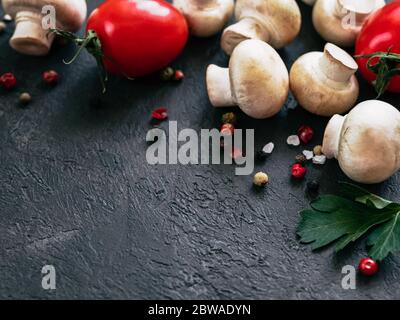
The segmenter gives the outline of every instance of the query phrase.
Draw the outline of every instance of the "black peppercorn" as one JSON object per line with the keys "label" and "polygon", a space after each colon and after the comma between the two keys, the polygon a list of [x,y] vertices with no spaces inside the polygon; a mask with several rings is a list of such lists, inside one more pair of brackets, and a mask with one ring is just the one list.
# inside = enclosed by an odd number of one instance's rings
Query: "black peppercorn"
{"label": "black peppercorn", "polygon": [[175,70],[173,68],[169,67],[167,67],[160,72],[160,76],[161,80],[166,81],[168,81],[172,79],[175,73]]}
{"label": "black peppercorn", "polygon": [[307,161],[306,155],[305,157],[303,154],[300,154],[295,157],[296,163],[301,164],[305,164]]}
{"label": "black peppercorn", "polygon": [[317,181],[313,180],[307,183],[307,189],[309,192],[313,192],[314,193],[318,192],[319,188],[319,183]]}
{"label": "black peppercorn", "polygon": [[221,120],[223,124],[230,124],[235,125],[237,120],[236,115],[233,113],[234,112],[224,113]]}

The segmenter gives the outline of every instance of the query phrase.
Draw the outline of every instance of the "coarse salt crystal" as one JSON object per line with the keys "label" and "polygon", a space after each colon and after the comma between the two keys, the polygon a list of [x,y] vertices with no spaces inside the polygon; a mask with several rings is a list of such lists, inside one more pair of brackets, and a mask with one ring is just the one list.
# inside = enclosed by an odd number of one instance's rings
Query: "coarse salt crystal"
{"label": "coarse salt crystal", "polygon": [[317,155],[319,156],[314,156],[313,159],[313,163],[316,164],[321,165],[325,164],[326,160],[327,159],[325,155]]}
{"label": "coarse salt crystal", "polygon": [[7,14],[6,13],[3,17],[3,20],[7,22],[11,22],[12,20],[12,19],[11,15]]}
{"label": "coarse salt crystal", "polygon": [[290,145],[295,146],[299,146],[300,144],[300,140],[298,136],[296,135],[292,135],[287,138],[287,144]]}
{"label": "coarse salt crystal", "polygon": [[263,147],[262,151],[268,154],[271,154],[273,152],[274,148],[274,143],[271,142],[267,144]]}
{"label": "coarse salt crystal", "polygon": [[309,160],[313,159],[314,155],[313,151],[305,150],[302,152],[304,156],[305,156],[307,160]]}

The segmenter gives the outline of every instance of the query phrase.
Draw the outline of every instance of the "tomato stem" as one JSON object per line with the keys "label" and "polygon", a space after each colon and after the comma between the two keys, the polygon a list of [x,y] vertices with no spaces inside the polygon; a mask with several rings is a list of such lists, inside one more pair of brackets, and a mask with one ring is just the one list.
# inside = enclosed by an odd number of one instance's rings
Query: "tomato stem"
{"label": "tomato stem", "polygon": [[104,94],[106,90],[106,85],[104,84],[108,81],[108,76],[103,62],[104,54],[103,54],[101,42],[97,35],[95,31],[89,29],[85,38],[80,38],[73,34],[73,33],[57,29],[51,29],[49,30],[58,36],[71,41],[75,43],[79,48],[75,55],[68,61],[63,60],[64,63],[68,65],[76,61],[76,60],[85,48],[96,60],[97,64],[99,68],[99,75],[103,90]]}
{"label": "tomato stem", "polygon": [[358,55],[354,58],[367,58],[367,68],[371,71],[377,76],[375,81],[372,82],[373,85],[378,94],[378,98],[385,92],[389,85],[392,78],[396,76],[400,75],[400,54],[391,53],[391,48],[386,52],[377,52],[372,54],[366,55]]}

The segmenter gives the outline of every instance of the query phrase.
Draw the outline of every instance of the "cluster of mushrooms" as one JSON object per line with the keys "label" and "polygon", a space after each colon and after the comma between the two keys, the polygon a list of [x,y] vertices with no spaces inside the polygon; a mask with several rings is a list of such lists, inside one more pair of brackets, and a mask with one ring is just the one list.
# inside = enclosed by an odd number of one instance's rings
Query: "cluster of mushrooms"
{"label": "cluster of mushrooms", "polygon": [[[174,2],[187,18],[193,35],[203,37],[214,35],[223,29],[234,13],[237,22],[223,30],[221,38],[221,47],[230,58],[228,69],[211,64],[207,69],[206,79],[208,93],[211,104],[215,107],[226,107],[237,106],[248,116],[258,119],[263,119],[271,117],[278,113],[285,104],[290,90],[300,105],[309,112],[320,116],[331,117],[325,132],[322,150],[326,157],[337,159],[344,173],[353,180],[362,183],[378,183],[384,181],[400,169],[400,112],[389,104],[376,100],[365,101],[354,107],[359,97],[359,85],[355,74],[359,67],[353,57],[340,47],[352,47],[364,21],[371,13],[385,5],[385,0],[303,0],[306,4],[313,5],[313,23],[316,30],[327,42],[323,52],[309,52],[298,58],[292,66],[289,73],[277,51],[292,42],[301,30],[301,13],[295,0],[237,0],[235,4],[233,0],[175,0]],[[339,115],[352,110],[345,116]]]}
{"label": "cluster of mushrooms", "polygon": [[[363,22],[370,14],[384,5],[385,0],[301,0],[306,3],[314,6],[312,19],[316,30],[327,42],[323,52],[311,52],[303,55],[293,64],[289,73],[277,51],[291,43],[300,34],[302,14],[295,0],[173,0],[173,5],[178,8],[187,19],[192,35],[200,37],[209,37],[223,30],[221,38],[221,48],[230,56],[229,67],[225,69],[215,65],[208,66],[206,77],[208,94],[212,105],[216,107],[238,106],[242,111],[253,118],[263,119],[275,116],[285,104],[290,90],[300,105],[311,113],[332,118],[327,126],[323,143],[323,152],[329,158],[337,158],[342,169],[351,179],[363,183],[376,183],[384,181],[400,169],[400,111],[388,104],[374,99],[359,104],[346,116],[338,115],[348,111],[356,104],[359,94],[359,86],[355,74],[358,68],[357,63],[342,47],[353,47]],[[41,26],[44,6],[51,5],[64,14],[57,15],[57,28],[73,32],[78,30],[83,24],[87,9],[85,0],[2,0],[4,10],[15,19],[16,27],[10,43],[13,48],[22,53],[34,55],[46,55],[49,51],[54,37]],[[233,14],[236,20],[234,24],[225,28]]]}

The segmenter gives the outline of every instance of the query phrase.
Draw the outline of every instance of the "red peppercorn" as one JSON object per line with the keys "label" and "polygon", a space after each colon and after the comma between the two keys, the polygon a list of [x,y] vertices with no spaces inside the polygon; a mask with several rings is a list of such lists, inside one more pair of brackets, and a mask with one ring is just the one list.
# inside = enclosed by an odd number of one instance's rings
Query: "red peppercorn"
{"label": "red peppercorn", "polygon": [[298,130],[298,135],[301,142],[305,144],[309,143],[312,139],[314,134],[314,130],[311,127],[307,126],[301,126]]}
{"label": "red peppercorn", "polygon": [[300,164],[297,163],[292,166],[291,173],[294,178],[299,179],[303,179],[305,177],[307,170],[305,167]]}
{"label": "red peppercorn", "polygon": [[161,107],[156,109],[151,113],[152,118],[156,120],[164,120],[168,118],[168,114],[167,111],[168,111],[165,107]]}
{"label": "red peppercorn", "polygon": [[5,88],[9,90],[15,87],[17,83],[17,80],[14,74],[12,73],[4,73],[0,78],[0,84],[4,86]]}
{"label": "red peppercorn", "polygon": [[231,152],[231,158],[235,161],[243,157],[243,153],[241,149],[234,147]]}
{"label": "red peppercorn", "polygon": [[59,79],[59,75],[56,71],[52,70],[48,70],[50,71],[45,71],[42,76],[43,81],[47,84],[51,85],[55,85],[58,81]]}
{"label": "red peppercorn", "polygon": [[176,70],[174,74],[174,79],[177,81],[181,81],[185,76],[182,70]]}
{"label": "red peppercorn", "polygon": [[226,123],[228,124],[223,124],[220,131],[222,135],[227,135],[225,136],[233,135],[234,133],[235,127],[231,124]]}
{"label": "red peppercorn", "polygon": [[376,261],[370,258],[364,258],[360,260],[359,266],[359,270],[363,275],[367,276],[371,276],[375,275],[378,271],[378,265]]}

